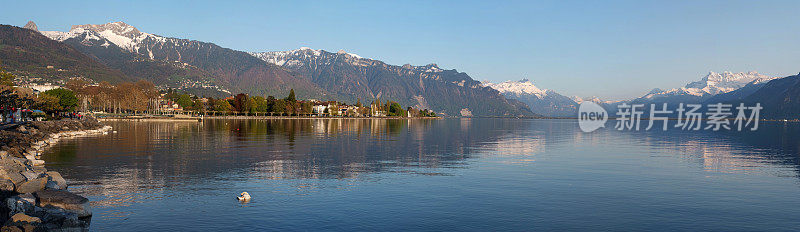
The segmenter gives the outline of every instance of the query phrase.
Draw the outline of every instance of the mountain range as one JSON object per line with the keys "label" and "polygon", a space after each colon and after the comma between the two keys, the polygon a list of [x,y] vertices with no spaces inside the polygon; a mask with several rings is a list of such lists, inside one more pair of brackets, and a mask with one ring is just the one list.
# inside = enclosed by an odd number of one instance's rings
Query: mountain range
{"label": "mountain range", "polygon": [[[690,104],[710,104],[721,103],[737,105],[744,102],[748,107],[759,103],[764,107],[762,117],[769,119],[800,119],[800,76],[791,76],[782,78],[763,75],[755,71],[734,73],[726,71],[721,73],[711,72],[704,76],[700,80],[689,83],[684,87],[665,90],[656,88],[641,97],[633,99],[620,101],[604,101],[594,97],[588,100],[599,104],[613,114],[621,103],[634,104],[643,104],[647,106],[644,110],[645,115],[649,114],[649,104],[656,104],[660,108],[660,104],[667,103],[673,110],[679,103]],[[568,98],[552,90],[538,88],[530,80],[525,79],[518,81],[508,81],[497,83],[484,82],[485,86],[495,88],[508,98],[518,100],[528,105],[533,112],[552,117],[575,117],[577,113],[577,108],[584,99],[578,97]]]}
{"label": "mountain range", "polygon": [[408,64],[400,66],[387,64],[378,60],[368,59],[345,51],[331,52],[306,48],[289,51],[249,53],[268,63],[277,65],[303,75],[318,86],[345,101],[353,102],[359,99],[392,99],[402,104],[421,109],[434,109],[458,116],[481,115],[487,116],[494,115],[532,115],[526,106],[520,102],[504,98],[496,90],[484,86],[465,73],[454,70],[444,70],[433,64],[422,66],[415,66]]}
{"label": "mountain range", "polygon": [[715,99],[711,99],[705,102],[708,104],[720,102],[736,106],[743,102],[747,106],[754,106],[759,103],[763,108],[761,111],[761,118],[770,119],[800,119],[800,74],[786,77],[773,79],[767,82],[753,83]]}
{"label": "mountain range", "polygon": [[[342,101],[353,103],[360,100],[364,104],[376,100],[391,100],[420,109],[431,109],[446,116],[529,116],[574,117],[583,98],[564,96],[552,90],[538,88],[531,80],[509,81],[500,83],[478,82],[467,74],[453,69],[443,69],[434,64],[418,66],[408,64],[394,65],[343,51],[333,52],[305,47],[288,51],[248,52],[224,48],[212,43],[193,40],[166,37],[139,31],[136,27],[120,22],[101,24],[73,25],[68,32],[52,31],[39,31],[36,23],[28,22],[23,28],[0,24],[0,64],[8,70],[25,77],[60,78],[83,77],[99,82],[105,81],[113,83],[127,81],[148,80],[162,87],[176,88],[199,95],[220,97],[238,93],[281,96],[294,89],[299,98]],[[765,106],[765,116],[773,118],[798,118],[798,101],[800,90],[796,76],[781,78],[767,76],[754,71],[734,73],[725,71],[721,73],[711,72],[701,78],[682,87],[666,90],[654,89],[640,98],[614,102],[591,98],[611,112],[616,112],[616,106],[622,103],[636,104],[681,103],[760,103]]]}
{"label": "mountain range", "polygon": [[516,99],[528,105],[533,112],[546,116],[553,117],[575,117],[577,114],[577,108],[581,100],[570,98],[562,95],[553,90],[545,89],[541,89],[537,87],[528,79],[524,79],[517,81],[508,81],[497,83],[484,82],[483,85],[497,90],[506,97],[510,99]]}
{"label": "mountain range", "polygon": [[726,71],[721,73],[711,72],[701,78],[701,80],[689,83],[685,87],[666,90],[655,89],[644,96],[633,100],[634,103],[675,103],[679,102],[688,103],[696,103],[705,101],[716,95],[723,94],[736,90],[751,84],[755,85],[775,79],[774,77],[770,77],[759,73],[755,71],[734,73]]}
{"label": "mountain range", "polygon": [[[4,34],[23,31],[29,36],[28,40],[69,50],[73,56],[80,55],[81,65],[58,64],[50,59],[28,62],[32,53],[14,53],[15,48],[5,41],[21,41],[3,37],[0,49],[6,49],[0,60],[18,64],[4,64],[10,71],[38,77],[52,77],[59,76],[41,69],[48,66],[68,67],[76,72],[62,73],[61,77],[72,76],[82,76],[97,81],[119,82],[123,81],[148,80],[160,86],[177,88],[200,95],[223,96],[241,92],[253,95],[264,95],[284,96],[293,88],[300,99],[339,100],[353,104],[360,99],[364,104],[376,99],[396,101],[404,105],[424,109],[430,109],[447,116],[534,116],[525,104],[505,98],[496,90],[483,86],[465,73],[453,69],[445,70],[434,65],[418,66],[406,65],[398,66],[344,52],[335,53],[307,48],[280,52],[245,52],[221,47],[212,43],[185,39],[171,38],[143,32],[123,22],[100,24],[73,25],[68,32],[54,31],[42,31],[36,34],[38,27],[30,21],[25,29],[12,26],[2,26]],[[58,49],[51,49],[41,52],[50,53]]]}

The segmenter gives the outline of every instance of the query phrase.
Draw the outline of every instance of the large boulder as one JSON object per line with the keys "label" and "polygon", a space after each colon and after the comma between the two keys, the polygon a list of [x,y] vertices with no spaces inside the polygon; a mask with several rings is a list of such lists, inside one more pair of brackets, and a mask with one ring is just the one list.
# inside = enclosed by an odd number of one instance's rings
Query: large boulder
{"label": "large boulder", "polygon": [[50,172],[46,172],[46,173],[48,177],[48,181],[46,185],[47,188],[63,190],[67,188],[67,184],[65,179],[60,175],[60,173],[53,171],[48,171]]}
{"label": "large boulder", "polygon": [[6,199],[5,206],[8,214],[4,217],[7,218],[17,213],[30,213],[34,212],[35,205],[25,200],[18,196],[13,196]]}
{"label": "large boulder", "polygon": [[26,170],[25,166],[16,162],[11,158],[7,158],[5,159],[0,159],[0,179],[12,179],[16,183],[24,180],[24,176],[19,175],[21,172]]}
{"label": "large boulder", "polygon": [[11,172],[7,174],[9,180],[10,180],[16,185],[18,185],[22,183],[27,180],[23,175],[17,172]]}
{"label": "large boulder", "polygon": [[16,192],[21,193],[31,193],[44,189],[46,185],[47,181],[47,177],[40,177],[30,180],[28,180],[18,185],[17,184]]}
{"label": "large boulder", "polygon": [[63,190],[44,189],[33,194],[37,197],[37,205],[41,207],[46,207],[50,206],[64,209],[69,212],[73,212],[77,214],[79,218],[92,216],[91,207],[88,199],[79,195]]}

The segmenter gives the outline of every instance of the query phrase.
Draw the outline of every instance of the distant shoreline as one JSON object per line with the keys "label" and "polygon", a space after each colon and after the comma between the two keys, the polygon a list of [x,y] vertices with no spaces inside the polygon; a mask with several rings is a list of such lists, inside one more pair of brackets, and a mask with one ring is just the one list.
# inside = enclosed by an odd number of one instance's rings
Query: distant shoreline
{"label": "distant shoreline", "polygon": [[[364,119],[377,120],[393,120],[412,119],[416,120],[423,119],[438,119],[453,118],[470,119],[474,118],[517,119],[536,119],[559,120],[577,120],[577,117],[522,117],[500,116],[457,117],[331,117],[327,116],[323,117],[293,116],[215,116],[193,117],[174,117],[152,116],[117,116],[113,117],[98,117],[98,121],[188,121],[201,121],[207,119],[223,119],[246,120],[265,120],[308,119],[337,119],[342,120],[351,119],[366,120]],[[761,119],[758,121],[771,122],[800,122],[800,120],[796,119],[792,120]],[[666,120],[674,121],[680,119],[674,118],[670,118]],[[606,120],[616,120],[616,117],[611,117]],[[649,118],[641,118],[642,121],[649,121]],[[704,118],[700,121],[707,121],[708,119]]]}
{"label": "distant shoreline", "polygon": [[211,119],[224,119],[247,120],[261,119],[262,120],[274,120],[297,119],[337,119],[341,120],[354,119],[362,120],[369,119],[392,119],[397,120],[408,119],[412,119],[416,120],[421,119],[442,119],[442,117],[318,117],[296,116],[215,116],[193,117],[156,117],[134,116],[127,116],[125,117],[106,117],[98,118],[99,121],[199,121]]}

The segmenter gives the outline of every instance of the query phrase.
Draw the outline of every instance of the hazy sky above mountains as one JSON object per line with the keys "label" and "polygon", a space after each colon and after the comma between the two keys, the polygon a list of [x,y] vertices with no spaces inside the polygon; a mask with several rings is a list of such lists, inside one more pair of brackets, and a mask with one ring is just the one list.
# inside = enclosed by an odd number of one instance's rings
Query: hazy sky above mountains
{"label": "hazy sky above mountains", "polygon": [[522,1],[518,2],[406,1],[276,1],[207,2],[199,1],[116,1],[52,2],[4,1],[0,16],[0,23],[22,26],[29,20],[36,21],[40,30],[68,31],[72,24],[100,24],[121,20],[145,32],[166,36],[212,42],[224,47],[245,51],[264,51],[287,50],[308,47],[336,52],[341,49],[366,57],[400,65],[407,63],[418,65],[436,63],[442,68],[466,72],[475,79],[495,82],[528,78],[541,88],[553,89],[565,95],[598,96],[607,99],[639,97],[653,88],[674,88],[699,79],[710,71],[756,71],[773,76],[786,76],[800,73],[800,1]]}

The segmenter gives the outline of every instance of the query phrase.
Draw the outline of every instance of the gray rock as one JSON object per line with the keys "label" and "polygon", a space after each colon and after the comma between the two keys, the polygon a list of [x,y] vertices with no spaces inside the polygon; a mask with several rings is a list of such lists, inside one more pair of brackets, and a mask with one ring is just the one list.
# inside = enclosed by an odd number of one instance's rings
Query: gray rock
{"label": "gray rock", "polygon": [[40,177],[38,178],[26,181],[18,185],[17,184],[16,192],[21,193],[31,193],[44,189],[46,185],[47,179],[46,177]]}
{"label": "gray rock", "polygon": [[39,177],[39,175],[33,172],[29,171],[25,171],[20,173],[21,174],[27,179],[30,180],[35,179]]}
{"label": "gray rock", "polygon": [[7,173],[7,175],[12,182],[16,185],[18,185],[22,183],[27,180],[23,175],[17,172],[10,172],[12,173]]}
{"label": "gray rock", "polygon": [[60,185],[62,185],[66,186],[66,181],[59,172],[53,171],[49,171],[45,174],[50,178],[48,179],[56,182]]}
{"label": "gray rock", "polygon": [[48,183],[46,185],[47,188],[63,190],[67,188],[67,184],[65,179],[60,175],[60,173],[53,171],[49,171],[51,172],[47,172],[48,179]]}
{"label": "gray rock", "polygon": [[22,198],[18,196],[11,196],[13,197],[6,198],[6,202],[5,206],[7,207],[9,214],[4,217],[8,217],[17,213],[30,213],[34,212],[35,205],[28,202],[24,200],[22,200]]}
{"label": "gray rock", "polygon": [[50,206],[64,209],[77,214],[79,218],[92,216],[91,207],[88,199],[76,194],[63,190],[54,190],[46,189],[35,193],[39,207],[46,207]]}
{"label": "gray rock", "polygon": [[52,230],[63,231],[87,231],[89,225],[88,221],[80,220],[76,213],[70,212],[60,208],[53,207],[47,206],[49,207],[36,207],[36,211],[33,215],[41,218],[44,223]]}
{"label": "gray rock", "polygon": [[6,179],[10,179],[10,178],[7,173],[11,173],[13,172],[18,173],[25,170],[27,168],[23,165],[21,165],[11,160],[7,159],[6,160],[0,161],[0,178]]}

